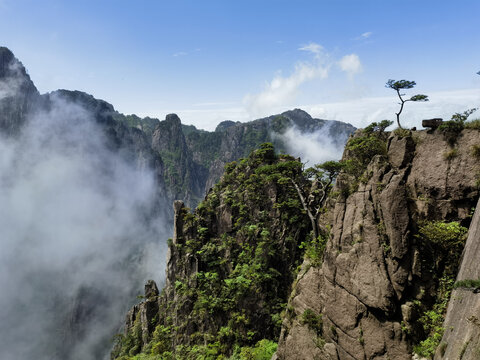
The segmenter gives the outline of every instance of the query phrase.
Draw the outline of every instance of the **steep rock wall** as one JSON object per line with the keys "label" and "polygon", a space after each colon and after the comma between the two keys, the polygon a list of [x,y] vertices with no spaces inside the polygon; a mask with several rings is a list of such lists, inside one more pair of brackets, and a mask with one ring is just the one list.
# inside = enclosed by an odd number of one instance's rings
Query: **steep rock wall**
{"label": "steep rock wall", "polygon": [[[480,142],[478,131],[465,129],[456,143],[456,157],[446,156],[451,150],[441,133],[414,132],[412,137],[400,138],[392,136],[388,139],[388,153],[386,157],[377,156],[373,158],[366,171],[367,180],[360,183],[357,190],[347,196],[340,194],[329,211],[326,221],[332,227],[331,236],[327,246],[322,267],[311,266],[306,260],[290,299],[291,313],[285,318],[276,359],[338,359],[345,360],[380,359],[410,359],[417,329],[415,328],[419,315],[415,310],[414,301],[426,303],[432,302],[437,286],[429,269],[435,261],[414,236],[423,220],[439,220],[469,222],[469,213],[478,196],[476,185],[479,168],[478,160],[472,156],[472,147]],[[308,309],[323,317],[322,334],[316,333],[301,319]],[[339,191],[344,180],[340,177],[337,182]]]}
{"label": "steep rock wall", "polygon": [[281,315],[287,301],[295,271],[301,262],[303,251],[299,245],[309,237],[311,225],[301,206],[292,180],[304,181],[306,186],[310,185],[309,179],[303,179],[302,164],[296,159],[286,155],[276,155],[271,144],[264,144],[261,148],[253,152],[248,158],[229,164],[222,179],[210,192],[192,214],[182,201],[174,201],[174,235],[170,243],[167,257],[166,284],[160,295],[150,292],[145,301],[133,308],[128,314],[124,333],[113,352],[113,358],[125,360],[131,359],[140,352],[153,357],[158,356],[167,358],[172,355],[176,359],[209,358],[227,358],[235,351],[251,351],[252,346],[274,345],[281,329]]}
{"label": "steep rock wall", "polygon": [[[451,296],[444,325],[445,331],[441,344],[436,354],[435,359],[454,359],[471,360],[480,358],[480,293],[477,285],[474,287],[461,287],[454,290]],[[480,200],[477,204],[471,225],[470,225],[468,238],[465,246],[463,258],[457,278],[457,282],[464,280],[480,280]]]}

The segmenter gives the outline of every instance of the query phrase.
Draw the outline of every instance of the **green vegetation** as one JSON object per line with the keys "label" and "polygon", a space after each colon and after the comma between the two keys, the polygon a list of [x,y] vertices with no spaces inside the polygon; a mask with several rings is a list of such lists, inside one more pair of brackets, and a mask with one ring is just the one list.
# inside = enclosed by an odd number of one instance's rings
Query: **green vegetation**
{"label": "green vegetation", "polygon": [[480,119],[475,119],[465,123],[465,128],[467,129],[480,130]]}
{"label": "green vegetation", "polygon": [[455,290],[456,288],[475,289],[479,289],[480,287],[480,279],[464,279],[466,280],[462,280],[455,282],[454,286]]}
{"label": "green vegetation", "polygon": [[426,270],[431,272],[434,280],[438,281],[438,286],[435,298],[431,307],[417,300],[414,301],[418,309],[422,311],[419,322],[424,331],[425,339],[419,342],[414,348],[414,352],[423,357],[432,358],[436,349],[439,345],[445,330],[442,326],[453,286],[465,240],[468,229],[462,226],[457,222],[429,221],[422,224],[416,236],[421,242],[425,251],[429,252],[431,259],[426,259],[427,262],[431,262],[430,268]]}
{"label": "green vegetation", "polygon": [[426,334],[428,334],[427,338],[414,347],[414,352],[419,355],[431,359],[433,359],[436,349],[439,345],[443,336],[445,330],[442,326],[450,297],[453,281],[452,279],[443,278],[440,283],[439,294],[437,296],[437,300],[432,309],[425,311],[419,320]]}
{"label": "green vegetation", "polygon": [[187,126],[182,124],[182,129],[187,143],[191,152],[195,154],[198,158],[198,163],[206,168],[209,168],[213,162],[219,158],[220,154],[221,139],[222,141],[221,133],[215,132],[209,132],[196,129],[193,125]]}
{"label": "green vegetation", "polygon": [[453,147],[456,142],[458,137],[462,131],[466,126],[466,120],[471,114],[477,110],[476,108],[472,108],[467,110],[462,113],[456,113],[452,115],[451,120],[445,122],[439,126],[438,130],[443,133],[445,138],[449,145]]}
{"label": "green vegetation", "polygon": [[310,262],[310,264],[317,267],[321,265],[323,261],[323,257],[329,234],[326,235],[319,235],[315,238],[310,241],[305,241],[300,244],[299,248],[305,250],[305,256]]}
{"label": "green vegetation", "polygon": [[141,130],[150,138],[151,138],[155,128],[159,123],[158,119],[148,117],[142,118],[135,115],[126,115],[119,113],[114,113],[113,118],[118,121],[129,127],[134,128]]}
{"label": "green vegetation", "polygon": [[416,85],[416,81],[400,80],[396,81],[396,80],[389,79],[386,84],[385,87],[395,90],[400,100],[400,109],[396,115],[398,128],[402,129],[400,122],[400,114],[402,113],[405,103],[409,101],[415,102],[422,101],[428,101],[428,95],[418,94],[413,96],[408,99],[404,99],[403,96],[406,94],[401,94],[399,90],[410,89]]}
{"label": "green vegetation", "polygon": [[313,330],[318,336],[321,336],[323,332],[323,325],[322,314],[317,315],[314,311],[310,309],[306,309],[303,313],[300,322],[307,325],[309,329]]}
{"label": "green vegetation", "polygon": [[[131,333],[120,339],[116,354],[118,359],[269,359],[275,350],[281,326],[281,315],[285,308],[296,268],[300,265],[305,252],[317,262],[322,258],[326,237],[313,237],[311,224],[294,183],[310,200],[311,206],[319,208],[320,200],[330,190],[333,178],[340,169],[334,162],[316,168],[314,173],[302,171],[304,165],[291,156],[276,154],[272,144],[267,143],[251,153],[249,157],[227,165],[221,182],[217,184],[192,214],[184,210],[184,237],[169,247],[176,262],[175,278],[168,279],[173,286],[163,295],[166,306],[161,308],[152,337],[148,345],[140,350],[141,338]],[[227,211],[231,216],[230,227],[219,233],[219,211]],[[313,178],[327,181],[323,191],[312,187]]]}
{"label": "green vegetation", "polygon": [[393,132],[397,137],[401,138],[410,137],[412,135],[412,131],[407,129],[399,128],[398,128],[393,131]]}
{"label": "green vegetation", "polygon": [[387,120],[378,123],[374,122],[358,133],[354,137],[350,138],[346,145],[347,155],[347,159],[342,162],[344,173],[349,177],[349,181],[345,184],[341,190],[347,196],[358,189],[359,182],[366,182],[369,175],[364,173],[370,161],[377,155],[386,156],[387,152],[387,146],[386,141],[388,136],[385,129],[393,123]]}

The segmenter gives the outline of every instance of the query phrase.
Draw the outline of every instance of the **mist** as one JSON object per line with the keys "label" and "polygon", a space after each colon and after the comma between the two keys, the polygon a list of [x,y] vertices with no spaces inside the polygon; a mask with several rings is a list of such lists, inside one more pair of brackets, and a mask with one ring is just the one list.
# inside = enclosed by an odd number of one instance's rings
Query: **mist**
{"label": "mist", "polygon": [[336,135],[335,140],[330,133],[332,124],[328,123],[317,131],[302,132],[296,125],[289,127],[283,134],[273,133],[271,138],[279,140],[284,144],[287,152],[296,157],[300,157],[303,162],[309,166],[331,160],[340,160],[342,156],[345,144],[349,135],[346,133]]}
{"label": "mist", "polygon": [[[34,359],[80,359],[84,360],[109,358],[112,337],[119,330],[125,314],[137,294],[141,294],[143,281],[151,277],[158,281],[163,278],[166,241],[170,231],[158,211],[159,204],[154,177],[150,170],[134,161],[128,161],[109,146],[103,130],[83,107],[51,95],[51,106],[30,116],[19,137],[0,137],[0,324],[0,360]],[[12,87],[4,83],[0,88],[0,97],[10,94]]]}

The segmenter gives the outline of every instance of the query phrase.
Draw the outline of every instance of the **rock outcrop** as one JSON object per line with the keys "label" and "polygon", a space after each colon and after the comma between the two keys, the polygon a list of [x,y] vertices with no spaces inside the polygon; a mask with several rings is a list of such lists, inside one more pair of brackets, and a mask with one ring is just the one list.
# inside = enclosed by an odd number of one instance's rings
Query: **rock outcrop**
{"label": "rock outcrop", "polygon": [[[334,359],[347,360],[378,359],[412,359],[412,346],[422,337],[422,329],[418,329],[419,309],[416,303],[428,307],[434,300],[440,275],[433,273],[437,261],[416,235],[421,224],[426,221],[457,221],[468,226],[470,210],[478,198],[477,175],[480,168],[478,160],[471,156],[472,147],[479,145],[480,139],[477,130],[464,130],[457,143],[454,157],[445,156],[451,149],[441,133],[416,132],[402,139],[392,135],[388,140],[387,156],[375,156],[365,171],[367,178],[360,182],[357,190],[350,194],[343,191],[332,205],[325,221],[331,225],[331,234],[321,266],[310,266],[307,261],[299,275],[289,303],[293,310],[293,315],[285,318],[276,359]],[[322,317],[323,323],[321,335],[313,331],[301,319],[306,310],[310,310]],[[479,276],[477,266],[476,273],[461,272],[462,276]],[[472,331],[462,329],[465,333],[460,339],[473,335]],[[339,179],[336,186],[340,193],[343,180]],[[468,260],[473,255],[469,253],[464,260],[465,268]]]}
{"label": "rock outcrop", "polygon": [[[127,359],[139,353],[162,355],[173,354],[176,359],[192,358],[193,354],[210,358],[229,356],[235,351],[249,352],[255,346],[273,345],[280,332],[282,310],[287,300],[296,267],[300,264],[303,251],[299,246],[307,238],[311,228],[310,222],[299,205],[298,195],[290,180],[302,178],[301,163],[289,156],[276,156],[271,145],[265,145],[245,159],[227,166],[226,173],[192,215],[181,201],[174,201],[174,235],[169,245],[166,274],[166,284],[160,295],[156,298],[158,311],[142,319],[142,311],[147,314],[150,298],[133,308],[128,314],[125,332],[113,353],[113,358]],[[149,329],[150,324],[154,324],[154,329]]]}
{"label": "rock outcrop", "polygon": [[448,308],[444,325],[445,331],[442,341],[435,355],[435,359],[462,359],[464,360],[480,358],[480,292],[477,290],[480,285],[480,267],[479,263],[480,255],[480,200],[477,205],[469,231],[459,272],[457,278],[457,284],[462,281],[476,280],[474,287],[466,286],[461,286],[453,291],[451,297]]}
{"label": "rock outcrop", "polygon": [[40,100],[40,95],[37,90],[26,71],[23,65],[13,54],[10,50],[4,47],[0,47],[0,131],[5,134],[12,136],[17,135],[20,129],[23,125],[27,116],[31,113],[38,104]]}

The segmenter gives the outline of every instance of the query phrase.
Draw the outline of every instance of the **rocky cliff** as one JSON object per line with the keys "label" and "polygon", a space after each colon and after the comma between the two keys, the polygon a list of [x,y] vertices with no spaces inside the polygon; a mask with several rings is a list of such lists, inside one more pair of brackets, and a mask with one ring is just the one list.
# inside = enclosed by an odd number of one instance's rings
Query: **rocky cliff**
{"label": "rocky cliff", "polygon": [[[272,142],[279,153],[287,153],[289,149],[282,136],[289,129],[296,128],[300,134],[324,133],[324,139],[328,139],[339,149],[343,148],[349,135],[353,133],[354,127],[347,123],[312,118],[308,113],[299,109],[295,109],[281,114],[245,123],[226,121],[219,124],[214,132],[199,130],[194,127],[182,125],[177,115],[173,114],[168,115],[164,121],[160,121],[153,131],[152,148],[160,155],[164,162],[164,171],[169,200],[182,199],[189,207],[195,207],[209,190],[218,182],[226,164],[246,156],[263,143]],[[330,145],[319,142],[319,146]]]}
{"label": "rocky cliff", "polygon": [[[355,190],[347,187],[354,180],[346,175],[340,176],[337,182],[338,197],[333,201],[323,221],[331,225],[331,233],[321,266],[315,266],[306,261],[298,277],[289,302],[292,314],[285,318],[276,359],[411,359],[413,351],[427,357],[432,356],[445,328],[447,342],[454,343],[449,327],[442,327],[442,322],[463,245],[463,237],[471,219],[471,210],[478,198],[478,159],[471,154],[480,142],[478,130],[463,130],[452,149],[442,133],[417,132],[401,137],[391,135],[386,141],[386,148],[371,159]],[[301,319],[307,310],[322,318],[321,331],[314,331]],[[358,148],[348,146],[344,157],[347,161]],[[471,335],[472,331],[465,330],[460,342]],[[472,256],[467,246],[464,262]],[[478,271],[477,264],[472,267]]]}
{"label": "rocky cliff", "polygon": [[[129,359],[141,352],[145,359],[168,358],[200,358],[267,359],[279,345],[272,359],[392,359],[433,358],[436,351],[438,359],[476,359],[478,350],[477,291],[480,285],[476,256],[478,244],[478,213],[472,218],[472,209],[477,203],[479,193],[478,130],[466,129],[455,135],[454,141],[442,131],[427,131],[386,133],[381,129],[371,127],[355,134],[348,142],[342,162],[342,170],[323,210],[317,212],[318,238],[311,237],[308,210],[318,208],[319,184],[304,177],[288,158],[274,160],[273,154],[258,161],[254,152],[247,160],[227,166],[224,178],[191,215],[180,201],[175,203],[175,230],[168,257],[167,285],[160,295],[155,291],[129,313],[124,335],[117,346],[114,358]],[[297,181],[308,196],[303,199],[295,189]],[[282,214],[281,209],[290,209],[290,215]],[[247,178],[261,185],[254,188]],[[457,274],[457,288],[451,296]],[[304,257],[303,263],[297,267],[299,257]],[[469,235],[464,252],[467,230]],[[462,265],[458,274],[462,254]]]}
{"label": "rocky cliff", "polygon": [[480,200],[477,204],[473,218],[470,226],[461,264],[456,280],[449,304],[444,325],[445,332],[439,347],[436,352],[435,359],[476,359],[480,358],[480,270],[479,262],[480,256]]}
{"label": "rocky cliff", "polygon": [[300,246],[309,236],[310,224],[300,205],[300,199],[291,181],[302,181],[302,164],[295,159],[286,155],[278,156],[271,145],[265,144],[245,159],[228,165],[221,181],[214,187],[192,214],[180,200],[175,202],[174,236],[169,245],[166,286],[159,295],[152,282],[148,284],[144,301],[129,312],[124,332],[113,354],[113,358],[129,359],[139,353],[158,358],[222,358],[233,354],[252,353],[273,348],[280,331],[282,313],[294,278],[295,269],[299,265],[303,251]]}
{"label": "rocky cliff", "polygon": [[16,58],[10,50],[4,47],[0,47],[0,130],[9,135],[16,135],[25,121],[27,113],[30,113],[40,100],[40,95],[30,78],[21,62]]}

